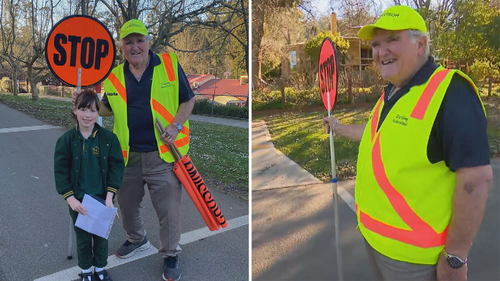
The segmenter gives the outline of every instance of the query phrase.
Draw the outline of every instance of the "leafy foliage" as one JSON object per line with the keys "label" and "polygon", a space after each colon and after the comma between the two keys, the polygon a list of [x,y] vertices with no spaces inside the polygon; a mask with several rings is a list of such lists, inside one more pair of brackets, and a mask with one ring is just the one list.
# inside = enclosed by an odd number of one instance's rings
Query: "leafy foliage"
{"label": "leafy foliage", "polygon": [[8,77],[4,77],[0,80],[0,84],[1,88],[3,91],[11,93],[13,89],[12,80]]}
{"label": "leafy foliage", "polygon": [[500,74],[500,70],[499,72],[498,68],[494,68],[492,63],[490,61],[478,60],[476,59],[470,68],[470,77],[475,81],[476,85],[481,86],[483,86],[486,79],[487,79],[491,76],[494,77],[498,77]]}
{"label": "leafy foliage", "polygon": [[322,44],[325,38],[330,38],[334,44],[338,54],[341,54],[337,59],[339,63],[344,63],[347,58],[347,54],[349,47],[349,42],[338,34],[334,34],[330,31],[325,31],[320,33],[314,37],[310,40],[306,42],[305,48],[306,52],[310,57],[311,61],[316,65],[317,65],[319,59],[319,55]]}
{"label": "leafy foliage", "polygon": [[500,10],[491,7],[491,1],[487,0],[479,0],[475,1],[456,1],[454,4],[454,10],[447,21],[443,28],[443,32],[436,34],[436,38],[432,38],[434,42],[434,48],[438,57],[449,58],[471,65],[475,59],[480,57],[487,60],[496,61],[500,60],[500,54],[493,45],[495,41],[494,37],[498,37],[498,32],[492,29],[499,20]]}

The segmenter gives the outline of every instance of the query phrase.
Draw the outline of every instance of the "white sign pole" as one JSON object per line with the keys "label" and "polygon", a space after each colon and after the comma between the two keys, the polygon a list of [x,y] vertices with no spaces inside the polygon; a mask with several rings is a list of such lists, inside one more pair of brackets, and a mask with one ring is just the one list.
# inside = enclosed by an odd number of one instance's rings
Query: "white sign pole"
{"label": "white sign pole", "polygon": [[[102,126],[102,118],[99,114],[97,122],[98,124],[98,125]],[[97,95],[100,102],[102,98],[101,97],[101,92],[97,93]]]}
{"label": "white sign pole", "polygon": [[[81,77],[82,69],[80,68],[78,68],[78,72],[77,87],[77,91],[81,91]],[[98,125],[102,126],[102,117],[100,116],[99,115],[97,121]],[[99,100],[101,100],[101,93],[97,93]]]}
{"label": "white sign pole", "polygon": [[[329,133],[330,147],[331,161],[332,181],[332,185],[334,197],[334,213],[335,235],[335,242],[337,262],[338,274],[339,281],[343,280],[342,262],[342,258],[340,246],[339,222],[338,209],[338,193],[337,184],[336,167],[335,154],[333,134],[333,131],[330,127]],[[330,108],[330,94],[328,91],[327,98],[328,108]],[[331,108],[328,111],[328,117],[331,117]]]}

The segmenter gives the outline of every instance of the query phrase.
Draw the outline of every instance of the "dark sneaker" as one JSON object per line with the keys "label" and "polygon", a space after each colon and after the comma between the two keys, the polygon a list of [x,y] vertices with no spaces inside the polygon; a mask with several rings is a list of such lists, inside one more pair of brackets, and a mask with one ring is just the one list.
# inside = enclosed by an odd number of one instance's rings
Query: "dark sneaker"
{"label": "dark sneaker", "polygon": [[[102,270],[102,271],[95,272],[94,275],[94,279],[97,281],[101,280],[102,281],[112,281],[112,280],[109,276],[106,270]],[[102,279],[98,276],[101,275],[103,275],[103,277]]]}
{"label": "dark sneaker", "polygon": [[80,281],[94,281],[95,279],[93,277],[93,273],[91,272],[87,273],[79,273],[78,276],[81,277]]}
{"label": "dark sneaker", "polygon": [[132,243],[127,240],[117,251],[115,255],[120,258],[127,258],[131,256],[136,252],[138,251],[142,251],[148,249],[150,246],[150,244],[146,237],[145,237],[143,241],[140,243]]}
{"label": "dark sneaker", "polygon": [[163,276],[162,276],[165,281],[176,281],[180,280],[181,276],[181,272],[179,268],[179,264],[177,255],[173,257],[170,257],[164,258],[164,271]]}

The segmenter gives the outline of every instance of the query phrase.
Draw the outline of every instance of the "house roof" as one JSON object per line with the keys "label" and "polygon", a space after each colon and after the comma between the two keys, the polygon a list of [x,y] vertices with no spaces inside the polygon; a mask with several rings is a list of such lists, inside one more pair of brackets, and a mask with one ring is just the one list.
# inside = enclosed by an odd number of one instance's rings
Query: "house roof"
{"label": "house roof", "polygon": [[233,96],[240,100],[246,101],[248,97],[248,92],[249,88],[247,84],[240,85],[239,79],[215,79],[208,81],[193,91],[204,95],[210,98],[214,95],[218,96],[227,95]]}
{"label": "house roof", "polygon": [[197,85],[201,85],[206,82],[210,80],[215,78],[215,76],[210,74],[188,74],[187,77],[189,83],[193,88],[193,83],[196,82],[199,84]]}

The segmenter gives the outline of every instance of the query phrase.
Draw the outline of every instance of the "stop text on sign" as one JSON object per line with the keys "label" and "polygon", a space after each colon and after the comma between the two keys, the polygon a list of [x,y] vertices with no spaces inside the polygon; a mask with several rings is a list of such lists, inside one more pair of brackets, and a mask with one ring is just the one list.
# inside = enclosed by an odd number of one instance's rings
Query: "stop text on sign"
{"label": "stop text on sign", "polygon": [[319,72],[321,84],[320,85],[320,91],[321,93],[325,93],[329,92],[334,89],[334,83],[337,81],[334,81],[335,65],[335,59],[332,53],[320,66],[320,74]]}
{"label": "stop text on sign", "polygon": [[107,56],[109,51],[109,42],[102,39],[93,40],[95,39],[88,37],[83,38],[80,36],[71,35],[67,36],[64,34],[59,33],[55,35],[54,41],[55,45],[54,46],[57,51],[54,55],[53,59],[55,64],[61,66],[67,64],[68,54],[66,50],[65,45],[69,46],[70,61],[69,66],[75,67],[77,59],[77,50],[80,49],[80,56],[79,56],[81,68],[88,69],[92,68],[99,70],[101,66],[101,60]]}

